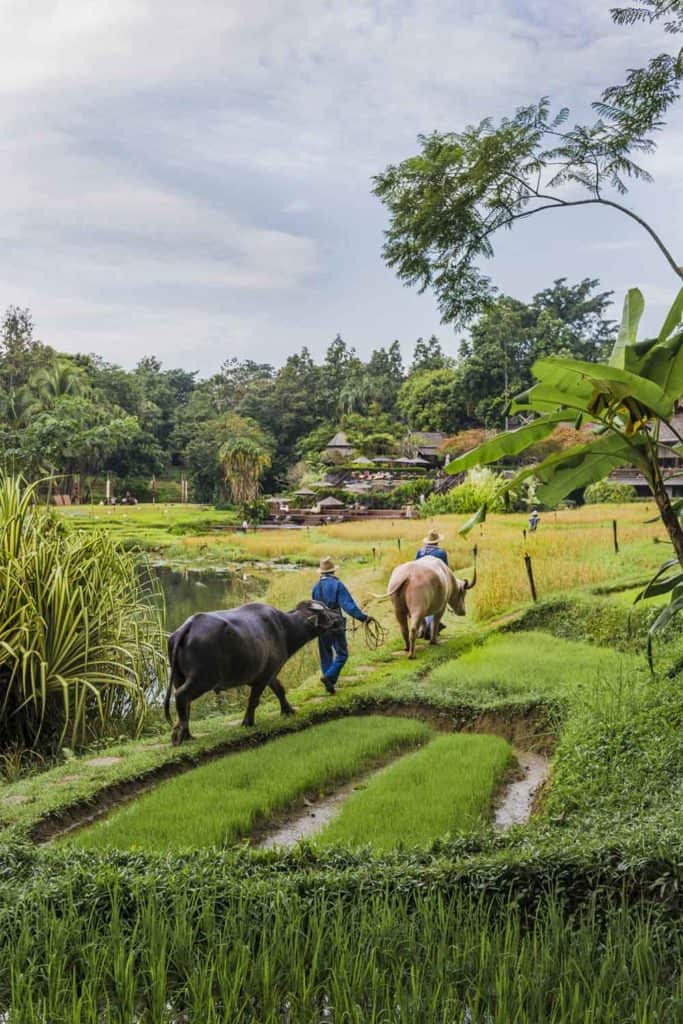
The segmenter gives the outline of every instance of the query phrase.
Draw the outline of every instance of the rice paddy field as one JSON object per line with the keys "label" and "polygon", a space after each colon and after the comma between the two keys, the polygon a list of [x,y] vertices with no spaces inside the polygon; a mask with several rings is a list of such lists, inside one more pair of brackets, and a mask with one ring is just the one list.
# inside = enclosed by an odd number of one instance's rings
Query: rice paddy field
{"label": "rice paddy field", "polygon": [[[206,695],[193,710],[195,741],[175,749],[153,707],[143,735],[72,753],[45,770],[0,783],[0,1012],[8,1023],[177,1024],[228,1021],[286,1024],[421,1022],[451,1024],[647,1024],[683,1020],[681,923],[683,882],[683,645],[675,622],[657,645],[653,675],[643,654],[651,609],[629,612],[635,590],[668,555],[662,529],[645,503],[545,513],[537,534],[523,536],[524,516],[493,516],[466,542],[458,537],[459,519],[338,524],[319,529],[236,534],[221,513],[185,507],[69,511],[69,529],[104,529],[176,567],[216,568],[258,580],[260,598],[289,609],[310,591],[319,557],[330,554],[356,598],[389,630],[385,645],[368,650],[362,631],[349,631],[350,658],[334,698],[324,695],[313,643],[292,659],[282,677],[297,715],[280,719],[276,702],[264,699],[253,730],[240,728],[245,694]],[[393,566],[410,558],[432,524],[441,531],[456,575],[471,576],[473,542],[479,549],[477,585],[467,597],[467,617],[447,616],[442,640],[435,648],[420,641],[415,661],[406,660],[388,604],[378,601]],[[525,821],[501,832],[492,811],[519,775],[523,752],[540,752],[550,759],[550,775],[535,793]],[[315,814],[319,802],[346,785],[350,791],[327,825],[309,839],[284,848],[258,849],[253,844],[292,811]],[[530,553],[540,600],[531,602],[523,557]],[[619,553],[612,549],[612,518],[618,519]]]}

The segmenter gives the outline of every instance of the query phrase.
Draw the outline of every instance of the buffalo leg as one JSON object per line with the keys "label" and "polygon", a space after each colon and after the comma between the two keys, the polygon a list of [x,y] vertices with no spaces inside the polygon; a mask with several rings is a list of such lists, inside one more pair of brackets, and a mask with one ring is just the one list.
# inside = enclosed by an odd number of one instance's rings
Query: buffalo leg
{"label": "buffalo leg", "polygon": [[433,615],[431,625],[430,644],[437,645],[439,641],[438,638],[440,629],[441,615]]}
{"label": "buffalo leg", "polygon": [[185,740],[191,740],[192,738],[189,727],[189,722],[191,702],[186,693],[188,683],[186,683],[175,692],[175,702],[178,721],[172,732],[172,741],[174,745],[179,745]]}
{"label": "buffalo leg", "polygon": [[275,678],[268,683],[270,688],[277,697],[279,701],[282,715],[291,715],[295,713],[295,709],[288,702],[285,690],[279,679]]}
{"label": "buffalo leg", "polygon": [[267,684],[259,682],[252,685],[251,688],[246,711],[242,724],[243,727],[253,727],[255,723],[254,719],[255,711],[259,703],[261,695]]}
{"label": "buffalo leg", "polygon": [[403,601],[399,596],[393,596],[393,600],[395,615],[400,628],[404,643],[404,649],[408,652],[410,649],[410,643],[408,623],[408,615],[407,610]]}
{"label": "buffalo leg", "polygon": [[425,617],[416,615],[410,617],[409,632],[409,640],[408,655],[409,659],[415,659],[415,648],[417,635]]}

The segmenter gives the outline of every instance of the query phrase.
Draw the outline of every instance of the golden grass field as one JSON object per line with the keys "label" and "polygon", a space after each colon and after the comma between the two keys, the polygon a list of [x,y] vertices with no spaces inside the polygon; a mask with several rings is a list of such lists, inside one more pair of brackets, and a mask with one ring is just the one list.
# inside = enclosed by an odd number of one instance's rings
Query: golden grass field
{"label": "golden grass field", "polygon": [[[525,552],[530,553],[539,599],[582,588],[625,586],[646,580],[669,553],[665,532],[659,522],[647,523],[656,514],[653,502],[621,505],[595,505],[543,514],[537,533],[522,536],[528,520],[524,514],[492,515],[465,539],[457,533],[466,516],[444,516],[429,520],[373,520],[296,530],[214,531],[221,514],[195,506],[140,506],[118,509],[97,508],[87,511],[88,525],[105,525],[131,541],[137,537],[161,557],[187,565],[238,566],[271,577],[265,601],[288,609],[309,594],[317,576],[315,565],[322,556],[331,555],[358,602],[390,629],[390,639],[397,641],[398,635],[390,603],[376,601],[372,595],[384,593],[390,572],[397,564],[413,558],[425,534],[434,526],[445,536],[443,542],[456,575],[471,577],[473,545],[478,547],[478,583],[467,599],[467,619],[446,615],[448,634],[493,620],[526,605],[531,601],[524,561]],[[313,644],[286,667],[286,681],[294,685],[316,671],[316,652]],[[360,633],[349,630],[351,663],[368,658]],[[620,554],[613,553],[612,519],[617,519]],[[298,569],[281,570],[261,563],[299,563]],[[85,510],[71,521],[85,523]]]}

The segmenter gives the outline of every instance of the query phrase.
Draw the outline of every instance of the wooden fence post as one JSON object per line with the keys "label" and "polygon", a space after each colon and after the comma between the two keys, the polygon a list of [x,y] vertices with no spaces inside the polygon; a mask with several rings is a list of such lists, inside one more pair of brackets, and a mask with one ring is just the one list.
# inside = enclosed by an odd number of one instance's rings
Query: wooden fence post
{"label": "wooden fence post", "polygon": [[537,594],[533,574],[531,555],[525,552],[524,557],[525,566],[529,582],[532,598],[535,603],[537,600]]}
{"label": "wooden fence post", "polygon": [[613,543],[615,555],[619,553],[619,548],[617,530],[617,520],[613,518],[612,523]]}
{"label": "wooden fence post", "polygon": [[397,538],[397,545],[399,552],[401,551],[401,537]]}

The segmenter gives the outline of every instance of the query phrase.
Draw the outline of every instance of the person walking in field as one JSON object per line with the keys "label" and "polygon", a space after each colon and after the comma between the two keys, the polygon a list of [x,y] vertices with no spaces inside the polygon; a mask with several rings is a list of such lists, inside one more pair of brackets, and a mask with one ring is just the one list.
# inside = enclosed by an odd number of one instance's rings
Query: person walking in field
{"label": "person walking in field", "polygon": [[321,667],[321,681],[330,695],[334,695],[339,675],[348,658],[348,648],[346,636],[346,621],[342,613],[344,612],[361,622],[366,622],[369,618],[357,605],[347,588],[336,576],[337,567],[331,557],[325,557],[320,560],[319,570],[320,578],[313,588],[312,593],[313,600],[320,601],[329,607],[338,611],[340,622],[339,628],[326,632],[318,638]]}
{"label": "person walking in field", "polygon": [[[423,540],[423,544],[418,551],[415,557],[418,560],[426,556],[430,556],[438,558],[448,565],[448,559],[447,552],[439,545],[444,536],[439,534],[437,530],[432,529]],[[427,616],[424,621],[419,633],[419,638],[427,638],[431,636],[432,616]],[[439,632],[445,628],[440,622]]]}
{"label": "person walking in field", "polygon": [[537,509],[535,507],[529,515],[529,526],[530,532],[535,532],[537,528],[540,521],[540,515]]}
{"label": "person walking in field", "polygon": [[416,560],[426,556],[431,556],[439,558],[448,566],[448,557],[446,552],[440,545],[444,535],[440,535],[437,530],[432,529],[423,540],[423,544],[420,548],[415,556]]}

